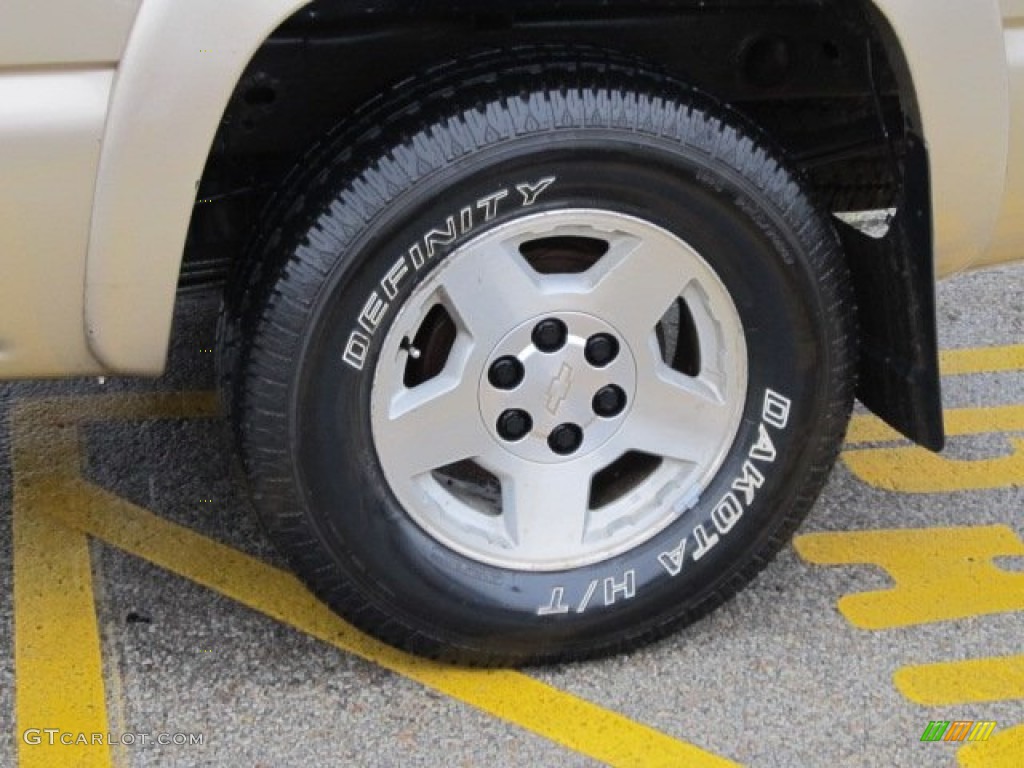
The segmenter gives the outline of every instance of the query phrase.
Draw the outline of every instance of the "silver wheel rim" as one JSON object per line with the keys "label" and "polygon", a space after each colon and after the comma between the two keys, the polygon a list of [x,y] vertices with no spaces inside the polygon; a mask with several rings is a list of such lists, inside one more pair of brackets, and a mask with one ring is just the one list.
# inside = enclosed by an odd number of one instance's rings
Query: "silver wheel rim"
{"label": "silver wheel rim", "polygon": [[695,505],[722,463],[738,431],[747,389],[747,349],[737,309],[720,279],[694,248],[660,227],[620,213],[594,209],[573,209],[528,215],[477,236],[454,251],[408,298],[386,335],[374,375],[370,423],[377,456],[391,490],[413,520],[436,541],[478,562],[514,570],[549,571],[580,567],[623,553],[650,539]]}

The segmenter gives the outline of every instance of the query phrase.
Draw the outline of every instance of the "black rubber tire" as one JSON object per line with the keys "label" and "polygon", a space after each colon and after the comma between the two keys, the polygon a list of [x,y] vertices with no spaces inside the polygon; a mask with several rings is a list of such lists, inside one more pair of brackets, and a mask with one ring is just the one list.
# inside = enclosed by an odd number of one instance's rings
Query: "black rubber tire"
{"label": "black rubber tire", "polygon": [[[855,314],[848,272],[834,232],[766,139],[735,113],[673,80],[596,56],[540,51],[503,59],[489,56],[432,72],[382,98],[305,160],[286,190],[224,312],[222,377],[258,515],[272,538],[313,592],[354,624],[389,643],[421,655],[480,665],[512,665],[581,659],[632,648],[699,618],[744,587],[784,545],[813,504],[835,460],[851,410],[855,365]],[[362,372],[342,362],[348,333],[374,285],[416,236],[487,192],[540,176],[558,176],[531,211],[591,203],[650,220],[691,243],[716,270],[739,310],[749,350],[749,383],[743,418],[729,456],[697,504],[646,543],[606,561],[559,573],[511,571],[469,560],[434,541],[400,508],[381,472],[372,439],[368,402],[374,366],[392,311],[370,340]],[[714,535],[713,509],[739,475],[767,426],[773,457],[740,522],[698,561],[686,550],[684,567],[665,559],[699,526]],[[568,601],[611,579],[611,601],[595,600],[586,611],[553,616],[537,615],[558,586]],[[432,263],[400,286],[394,307],[461,242],[440,247]],[[521,214],[511,205],[484,226],[497,226]],[[629,572],[631,594],[615,588]]]}

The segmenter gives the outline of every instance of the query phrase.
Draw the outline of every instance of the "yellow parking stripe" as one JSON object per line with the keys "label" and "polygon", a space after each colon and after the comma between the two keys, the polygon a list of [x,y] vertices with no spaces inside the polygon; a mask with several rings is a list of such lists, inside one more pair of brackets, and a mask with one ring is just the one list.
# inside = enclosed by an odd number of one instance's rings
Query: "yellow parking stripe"
{"label": "yellow parking stripe", "polygon": [[[838,603],[841,611],[854,626],[877,629],[1007,610],[1024,610],[1024,584],[1020,576],[997,569],[990,560],[999,554],[1021,555],[1024,551],[1010,528],[996,526],[973,529],[932,529],[925,531],[875,531],[799,536],[793,545],[807,561],[825,564],[872,563],[885,569],[896,583],[892,589],[843,596]],[[972,462],[934,461],[923,450],[911,447],[882,451],[845,450],[843,459],[860,478],[894,490],[931,491],[1024,484],[1021,460],[1024,441],[1011,439],[1011,456]],[[909,666],[896,670],[893,682],[907,699],[925,705],[940,706],[1024,698],[1024,655]],[[943,375],[1024,371],[1024,345],[940,351],[940,365]],[[1024,432],[1024,405],[945,410],[946,435]],[[1024,725],[998,730],[989,741],[969,744],[957,751],[957,763],[968,768],[1020,768],[1024,747]],[[907,441],[873,415],[856,415],[851,421],[846,445]],[[995,595],[1002,585],[1009,588],[1009,594]],[[927,478],[926,482],[907,482],[907,478]],[[875,463],[865,464],[862,459],[871,457]]]}
{"label": "yellow parking stripe", "polygon": [[1024,754],[1024,724],[1004,730],[997,730],[991,738],[985,742],[973,743],[961,748],[957,753],[957,762],[966,768],[1021,768],[1022,758]]}
{"label": "yellow parking stripe", "polygon": [[[875,416],[857,415],[851,421],[842,460],[854,475],[867,484],[886,490],[907,493],[932,493],[1010,487],[1024,485],[1024,439],[1009,436],[1010,453],[982,459],[960,460],[936,454],[909,443]],[[946,432],[948,436],[1024,432],[1024,405],[1012,405],[999,407],[952,409],[945,411]],[[851,447],[863,443],[879,443],[898,441],[903,445],[867,448]]]}
{"label": "yellow parking stripe", "polygon": [[[1006,406],[952,409],[947,409],[944,413],[945,430],[948,437],[974,434],[1024,432],[1024,405],[1011,405]],[[906,439],[875,416],[864,414],[858,414],[851,419],[846,441],[848,445],[871,443],[906,441]]]}
{"label": "yellow parking stripe", "polygon": [[795,537],[794,549],[807,562],[824,565],[870,564],[883,568],[895,583],[891,588],[844,595],[838,602],[839,611],[855,626],[866,629],[882,629],[1024,610],[1024,575],[997,568],[992,562],[995,557],[1024,557],[1024,543],[1006,525],[813,533]]}
{"label": "yellow parking stripe", "polygon": [[941,706],[954,704],[1024,699],[1024,655],[1018,655],[908,666],[898,669],[894,675],[894,681],[897,687],[908,699],[924,705]]}
{"label": "yellow parking stripe", "polygon": [[39,510],[16,510],[14,517],[14,587],[16,698],[17,735],[21,768],[104,768],[111,764],[107,745],[69,746],[59,743],[49,745],[50,734],[33,732],[30,741],[38,737],[41,743],[30,745],[22,735],[29,729],[58,729],[71,734],[108,733],[102,673],[102,666],[90,571],[91,566],[86,536],[65,529]]}
{"label": "yellow parking stripe", "polygon": [[940,369],[943,375],[953,375],[1024,370],[1024,345],[1011,345],[1009,346],[989,347],[943,350],[939,352]]}
{"label": "yellow parking stripe", "polygon": [[[61,455],[58,462],[52,459],[53,450],[43,450],[46,441],[58,431],[68,439],[64,430],[76,430],[78,424],[112,420],[140,420],[208,418],[218,415],[218,399],[213,391],[185,391],[153,393],[125,393],[105,395],[47,397],[18,402],[11,411],[23,426],[16,434],[18,444],[26,450],[21,451],[22,466],[30,472],[41,471],[51,474],[59,468],[66,468],[70,461],[76,477],[79,469],[73,463],[78,455],[76,440],[61,442],[69,446],[75,456]],[[33,446],[39,446],[39,450],[28,450]]]}
{"label": "yellow parking stripe", "polygon": [[29,740],[39,739],[40,744],[26,744],[26,729],[56,729],[69,734],[107,733],[108,725],[88,539],[85,535],[66,528],[52,517],[52,501],[43,491],[43,481],[67,480],[77,475],[77,426],[59,421],[41,430],[36,428],[37,421],[15,408],[11,415],[14,481],[13,543],[14,647],[15,652],[17,741],[21,768],[59,768],[74,766],[105,768],[110,765],[109,746],[97,744],[87,746],[49,745],[51,736],[59,741],[62,734],[32,733]]}
{"label": "yellow parking stripe", "polygon": [[[13,523],[14,639],[16,682],[16,733],[21,768],[105,768],[111,764],[107,745],[69,746],[59,743],[61,735],[42,733],[42,729],[56,729],[71,734],[107,733],[108,725],[102,676],[102,665],[91,577],[91,565],[87,538],[58,524],[41,507],[16,488]],[[42,742],[29,744],[23,736],[30,728],[29,740]],[[50,746],[51,735],[59,742]]]}
{"label": "yellow parking stripe", "polygon": [[[293,575],[161,518],[73,475],[78,471],[76,438],[65,429],[45,427],[60,418],[93,420],[117,418],[123,414],[153,417],[143,395],[103,402],[61,400],[48,402],[45,412],[36,411],[33,424],[37,438],[43,433],[49,454],[59,456],[71,466],[55,467],[52,475],[40,474],[34,481],[65,524],[216,591],[340,649],[352,653],[583,754],[615,766],[692,766],[696,768],[731,766],[736,764],[517,672],[455,668],[415,658],[384,645],[347,624],[314,598]],[[197,403],[204,415],[210,412],[211,401],[200,398],[178,404],[165,400],[159,404],[161,417],[194,417]],[[33,444],[16,433],[12,446],[17,455]]]}
{"label": "yellow parking stripe", "polygon": [[944,493],[1024,486],[1024,439],[1010,438],[1010,455],[984,459],[960,460],[943,457],[918,446],[882,449],[847,450],[841,457],[852,473],[863,482],[880,489],[904,493]]}
{"label": "yellow parking stripe", "polygon": [[347,624],[314,598],[294,576],[245,554],[166,521],[103,490],[82,488],[67,499],[62,520],[105,542],[216,591],[262,613],[317,638],[589,756],[613,765],[660,766],[725,766],[733,763],[519,673],[509,671],[454,668],[412,657],[380,643]]}

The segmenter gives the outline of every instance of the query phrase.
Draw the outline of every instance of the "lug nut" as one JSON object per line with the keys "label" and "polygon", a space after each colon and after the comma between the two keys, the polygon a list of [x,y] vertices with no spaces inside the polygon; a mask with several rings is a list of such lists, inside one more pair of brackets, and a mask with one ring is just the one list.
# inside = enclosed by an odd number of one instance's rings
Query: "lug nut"
{"label": "lug nut", "polygon": [[565,423],[555,427],[549,435],[547,441],[550,448],[554,453],[561,455],[568,455],[574,453],[581,445],[583,438],[583,430],[577,425],[570,423]]}
{"label": "lug nut", "polygon": [[567,338],[567,328],[564,322],[556,318],[549,318],[539,322],[534,329],[532,335],[533,344],[542,352],[551,353],[561,349]]}
{"label": "lug nut", "polygon": [[488,379],[491,385],[499,389],[508,390],[515,389],[522,381],[524,377],[524,368],[521,362],[514,356],[503,356],[490,365],[488,373]]}
{"label": "lug nut", "polygon": [[509,441],[518,441],[527,435],[532,428],[533,424],[530,414],[520,409],[508,409],[501,413],[497,422],[497,431],[502,438]]}
{"label": "lug nut", "polygon": [[622,412],[626,404],[626,396],[624,391],[616,385],[612,384],[601,388],[594,396],[592,402],[592,406],[595,413],[599,416],[606,418],[610,418],[616,416]]}
{"label": "lug nut", "polygon": [[588,338],[584,351],[586,360],[595,367],[604,367],[611,363],[619,353],[619,343],[614,337],[606,333],[598,333]]}

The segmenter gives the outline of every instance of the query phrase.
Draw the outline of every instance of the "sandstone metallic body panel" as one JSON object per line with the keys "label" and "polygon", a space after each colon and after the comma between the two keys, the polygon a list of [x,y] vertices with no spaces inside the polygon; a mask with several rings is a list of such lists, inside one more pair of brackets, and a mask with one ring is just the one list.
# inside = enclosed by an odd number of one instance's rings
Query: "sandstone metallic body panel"
{"label": "sandstone metallic body panel", "polygon": [[[6,0],[0,38],[0,260],[5,278],[0,288],[0,377],[93,373],[158,374],[165,364],[177,278],[197,188],[217,127],[239,77],[256,50],[282,21],[306,4],[302,0],[53,0],[46,3]],[[889,24],[906,60],[931,167],[936,274],[943,276],[976,265],[1021,257],[1024,240],[1024,2],[1020,0],[876,0],[877,9]]]}

